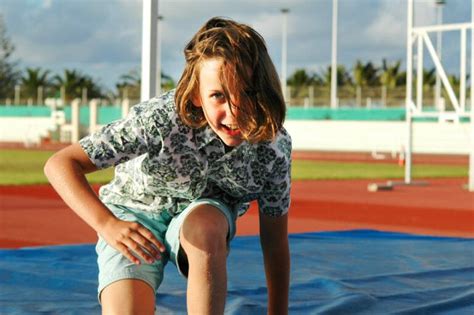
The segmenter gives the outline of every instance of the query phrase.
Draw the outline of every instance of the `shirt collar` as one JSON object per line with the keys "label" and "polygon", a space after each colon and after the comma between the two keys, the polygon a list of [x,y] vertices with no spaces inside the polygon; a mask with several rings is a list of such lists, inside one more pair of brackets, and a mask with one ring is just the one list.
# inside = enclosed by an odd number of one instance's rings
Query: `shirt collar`
{"label": "shirt collar", "polygon": [[200,149],[210,144],[216,143],[220,143],[223,148],[223,145],[218,137],[211,128],[207,125],[199,129],[198,134],[199,143],[198,144],[198,148]]}
{"label": "shirt collar", "polygon": [[199,143],[198,144],[198,149],[202,149],[208,145],[215,145],[221,148],[223,155],[228,156],[234,154],[241,151],[247,153],[254,149],[255,145],[252,145],[245,141],[239,145],[229,152],[226,153],[224,144],[215,132],[207,125],[199,129],[198,134]]}

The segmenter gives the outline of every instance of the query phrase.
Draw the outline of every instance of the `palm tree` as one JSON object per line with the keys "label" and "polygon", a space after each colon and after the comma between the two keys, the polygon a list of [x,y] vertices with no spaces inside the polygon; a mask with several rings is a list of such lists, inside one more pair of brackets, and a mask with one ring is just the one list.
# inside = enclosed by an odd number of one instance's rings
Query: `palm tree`
{"label": "palm tree", "polygon": [[381,85],[386,87],[388,88],[392,88],[396,87],[399,80],[400,75],[399,71],[401,63],[401,61],[397,61],[394,65],[389,65],[386,60],[386,59],[383,59],[380,80]]}
{"label": "palm tree", "polygon": [[129,73],[120,76],[120,82],[116,83],[116,87],[119,95],[123,98],[140,99],[141,78],[138,70],[134,69],[129,71]]}
{"label": "palm tree", "polygon": [[[337,68],[337,85],[340,86],[348,84],[352,84],[352,80],[344,65],[338,65]],[[321,78],[323,85],[327,86],[331,86],[332,66],[328,66],[326,70],[319,77]]]}
{"label": "palm tree", "polygon": [[293,95],[298,96],[302,91],[304,89],[309,86],[314,84],[316,82],[317,76],[315,75],[309,75],[306,71],[305,69],[296,69],[294,73],[287,79],[287,83],[293,90]]}
{"label": "palm tree", "polygon": [[[129,73],[120,76],[120,80],[116,85],[118,95],[124,98],[139,99],[140,97],[141,79],[139,70],[134,69],[129,71]],[[168,75],[161,71],[161,85],[163,90],[166,91],[173,89],[176,85],[172,77]]]}
{"label": "palm tree", "polygon": [[64,86],[65,92],[65,101],[68,102],[75,98],[82,98],[82,89],[87,87],[87,96],[91,98],[94,97],[102,97],[103,95],[102,90],[98,83],[95,82],[90,76],[81,74],[80,72],[74,69],[72,70],[65,69],[63,78],[57,74],[54,78],[55,82],[55,86],[59,89]]}
{"label": "palm tree", "polygon": [[39,68],[26,68],[26,73],[21,79],[22,90],[22,94],[26,97],[31,98],[37,98],[38,88],[41,87],[48,89],[51,84],[49,77],[50,71],[48,70],[43,70]]}
{"label": "palm tree", "polygon": [[356,86],[373,86],[378,85],[379,80],[379,76],[378,74],[379,70],[370,61],[364,65],[360,60],[357,60],[355,65],[353,69],[353,75],[354,81]]}

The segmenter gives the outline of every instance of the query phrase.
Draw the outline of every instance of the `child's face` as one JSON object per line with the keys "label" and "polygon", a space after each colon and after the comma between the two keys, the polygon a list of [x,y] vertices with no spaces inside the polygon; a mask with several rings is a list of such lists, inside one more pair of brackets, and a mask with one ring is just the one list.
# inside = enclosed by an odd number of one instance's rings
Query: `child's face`
{"label": "child's face", "polygon": [[[199,96],[192,100],[194,105],[202,108],[205,117],[209,125],[212,129],[227,146],[237,146],[243,142],[241,133],[237,126],[235,115],[238,115],[238,108],[233,107],[232,113],[223,90],[220,79],[220,74],[222,63],[222,59],[208,59],[201,62],[200,66],[199,83],[200,81],[199,92]],[[232,104],[239,105],[234,103]]]}

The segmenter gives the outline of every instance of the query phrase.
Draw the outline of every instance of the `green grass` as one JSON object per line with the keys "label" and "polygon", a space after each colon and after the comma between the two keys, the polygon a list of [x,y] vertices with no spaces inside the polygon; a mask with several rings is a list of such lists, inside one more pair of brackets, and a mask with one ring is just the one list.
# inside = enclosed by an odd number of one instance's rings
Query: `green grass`
{"label": "green grass", "polygon": [[[54,153],[53,151],[19,150],[0,150],[0,185],[19,185],[42,184],[49,183],[43,173],[43,168],[48,158]],[[113,176],[113,169],[107,169],[86,175],[90,183],[105,183],[111,180]]]}
{"label": "green grass", "polygon": [[[294,180],[317,179],[400,179],[404,177],[404,167],[401,167],[394,163],[390,164],[386,163],[367,163],[320,161],[294,161],[292,168],[292,177]],[[468,177],[468,166],[448,165],[414,165],[412,169],[412,176],[415,178],[433,178]]]}
{"label": "green grass", "polygon": [[[292,174],[293,180],[316,179],[394,179],[403,178],[405,169],[395,164],[356,163],[325,161],[306,161],[294,160],[292,167]],[[43,173],[43,167],[46,161],[54,152],[50,151],[20,150],[0,150],[0,185],[17,185],[44,184],[48,182]],[[468,177],[468,166],[438,165],[414,165],[413,170],[413,178]],[[111,180],[113,176],[113,168],[86,175],[91,183],[105,183]]]}

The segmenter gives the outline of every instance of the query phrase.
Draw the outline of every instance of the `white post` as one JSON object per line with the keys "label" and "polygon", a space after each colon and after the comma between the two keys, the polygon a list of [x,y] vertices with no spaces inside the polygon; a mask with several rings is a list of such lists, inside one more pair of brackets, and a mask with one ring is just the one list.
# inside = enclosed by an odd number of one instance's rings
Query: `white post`
{"label": "white post", "polygon": [[[440,100],[441,94],[441,82],[439,73],[436,70],[435,94],[435,107],[437,107]],[[438,0],[436,1],[437,13],[437,25],[441,25],[443,21],[443,9],[444,1],[442,0]],[[442,31],[438,30],[440,31],[437,31],[437,48],[436,50],[438,55],[441,61],[442,47]]]}
{"label": "white post", "polygon": [[331,76],[331,95],[330,104],[331,108],[337,108],[337,103],[336,99],[337,97],[337,20],[338,12],[337,14],[338,6],[338,0],[333,0],[332,31],[332,41]]}
{"label": "white post", "polygon": [[371,109],[372,107],[372,102],[371,97],[367,97],[366,102],[366,107],[367,109]]}
{"label": "white post", "polygon": [[89,108],[90,114],[89,119],[90,117],[89,124],[89,132],[90,134],[94,133],[97,129],[98,108],[98,100],[96,99],[92,99],[89,104]]}
{"label": "white post", "polygon": [[474,192],[474,93],[474,48],[474,0],[471,0],[471,61],[471,65],[470,74],[471,72],[470,81],[470,110],[471,140],[471,145],[469,159],[469,180],[468,187],[469,191]]}
{"label": "white post", "polygon": [[422,111],[423,88],[423,40],[421,36],[418,36],[417,57],[417,85],[416,104],[418,111]]}
{"label": "white post", "polygon": [[87,97],[87,88],[83,87],[85,88],[82,88],[82,103],[83,105],[87,105],[88,100]]}
{"label": "white post", "polygon": [[407,49],[406,90],[406,125],[407,127],[406,132],[407,140],[405,147],[405,183],[410,185],[411,181],[411,169],[412,139],[412,119],[411,114],[412,92],[412,70],[413,52],[412,39],[413,17],[413,0],[408,0],[407,5]]}
{"label": "white post", "polygon": [[74,143],[78,142],[79,140],[80,121],[79,120],[80,110],[80,106],[81,100],[79,99],[74,99],[71,104],[71,128],[72,126],[71,133],[71,142]]}
{"label": "white post", "polygon": [[14,102],[15,105],[19,105],[20,101],[20,97],[21,89],[20,85],[15,85],[15,89]]}
{"label": "white post", "polygon": [[143,0],[142,23],[142,49],[141,72],[141,101],[147,100],[156,95],[156,55],[157,23],[156,23],[158,15],[158,0]]}
{"label": "white post", "polygon": [[66,103],[66,94],[65,87],[63,84],[60,88],[60,94],[61,102],[61,106],[63,106],[64,107]]}
{"label": "white post", "polygon": [[128,115],[130,108],[130,102],[128,98],[126,98],[122,100],[122,118],[124,118]]}
{"label": "white post", "polygon": [[314,103],[314,87],[315,86],[311,85],[309,87],[309,106],[312,107]]}
{"label": "white post", "polygon": [[43,86],[38,86],[37,91],[37,105],[43,105],[43,90],[44,92]]}
{"label": "white post", "polygon": [[386,107],[387,105],[387,86],[383,85],[382,88],[381,93],[382,95],[381,94],[382,107]]}
{"label": "white post", "polygon": [[356,90],[356,103],[357,107],[361,107],[362,105],[362,93],[361,86],[359,85],[357,85]]}
{"label": "white post", "polygon": [[287,101],[289,97],[287,93],[287,22],[289,10],[290,9],[284,8],[281,11],[283,15],[282,32],[282,48],[281,71],[281,80],[283,95],[285,102]]}
{"label": "white post", "polygon": [[163,16],[159,15],[158,14],[157,23],[157,72],[156,95],[159,96],[161,95],[161,87],[162,83],[161,76],[161,42],[162,32],[161,32]]}
{"label": "white post", "polygon": [[467,30],[468,29],[464,28],[461,31],[461,42],[460,63],[460,97],[459,95],[460,110],[461,112],[465,112],[466,95],[466,36]]}

